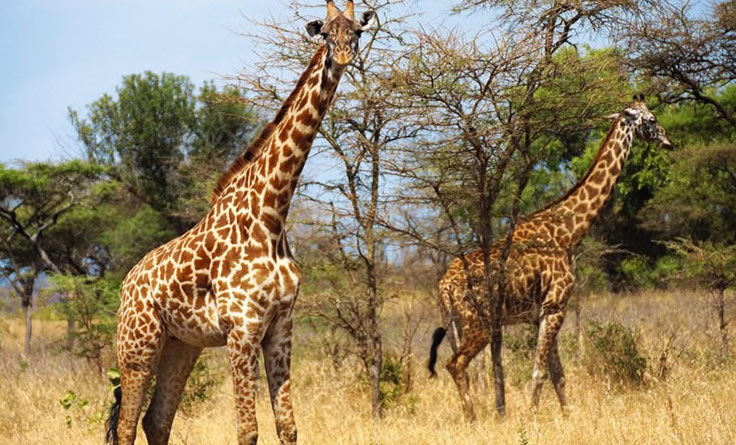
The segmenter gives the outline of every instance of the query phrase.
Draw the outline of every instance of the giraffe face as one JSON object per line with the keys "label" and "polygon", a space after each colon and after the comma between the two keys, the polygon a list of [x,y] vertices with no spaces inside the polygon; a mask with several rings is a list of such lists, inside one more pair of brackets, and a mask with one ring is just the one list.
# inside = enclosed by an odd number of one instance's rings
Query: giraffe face
{"label": "giraffe face", "polygon": [[649,142],[656,142],[668,149],[673,147],[671,140],[667,135],[663,127],[658,123],[657,119],[649,109],[644,102],[637,100],[629,107],[624,110],[622,114],[627,125],[633,126],[637,136]]}
{"label": "giraffe face", "polygon": [[358,42],[362,32],[372,27],[376,22],[376,11],[367,11],[362,14],[360,22],[354,19],[353,1],[348,1],[345,11],[341,12],[335,7],[333,1],[327,1],[328,16],[326,22],[315,20],[308,23],[306,27],[310,36],[320,36],[326,43],[329,49],[329,53],[333,62],[340,66],[345,66],[351,63],[358,51]]}

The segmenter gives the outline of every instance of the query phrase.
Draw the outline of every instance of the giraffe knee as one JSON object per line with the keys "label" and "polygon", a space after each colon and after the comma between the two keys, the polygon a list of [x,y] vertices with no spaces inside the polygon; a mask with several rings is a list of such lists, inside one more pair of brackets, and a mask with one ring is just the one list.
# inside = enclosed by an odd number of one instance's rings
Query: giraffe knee
{"label": "giraffe knee", "polygon": [[544,369],[539,367],[535,367],[533,371],[532,377],[533,381],[538,382],[545,380],[549,377],[548,376]]}

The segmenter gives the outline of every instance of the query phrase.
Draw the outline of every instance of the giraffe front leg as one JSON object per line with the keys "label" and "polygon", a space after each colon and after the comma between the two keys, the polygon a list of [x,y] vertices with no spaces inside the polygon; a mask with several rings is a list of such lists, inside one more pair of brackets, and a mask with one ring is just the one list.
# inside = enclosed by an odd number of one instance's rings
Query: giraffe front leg
{"label": "giraffe front leg", "polygon": [[276,423],[277,434],[282,444],[294,445],[297,441],[297,432],[290,395],[290,366],[292,322],[290,311],[285,311],[274,320],[262,343],[267,377],[271,402]]}
{"label": "giraffe front leg", "polygon": [[[154,313],[137,312],[135,317],[121,316],[118,327],[117,355],[121,381],[121,400],[117,422],[113,422],[110,426],[113,443],[121,445],[132,445],[135,441],[138,421],[146,392],[158,360],[163,343],[163,328]],[[148,329],[144,332],[140,327],[140,320],[148,321]]]}
{"label": "giraffe front leg", "polygon": [[551,351],[553,345],[556,341],[556,337],[561,327],[564,320],[564,310],[559,309],[542,315],[539,329],[532,381],[532,406],[535,411],[539,404],[543,383],[547,376],[547,370]]}
{"label": "giraffe front leg", "polygon": [[227,341],[227,350],[230,361],[235,395],[235,401],[238,445],[256,445],[258,437],[258,432],[255,408],[256,400],[257,357],[259,350],[259,339],[257,333],[260,329],[256,322],[245,324],[233,327],[228,334]]}

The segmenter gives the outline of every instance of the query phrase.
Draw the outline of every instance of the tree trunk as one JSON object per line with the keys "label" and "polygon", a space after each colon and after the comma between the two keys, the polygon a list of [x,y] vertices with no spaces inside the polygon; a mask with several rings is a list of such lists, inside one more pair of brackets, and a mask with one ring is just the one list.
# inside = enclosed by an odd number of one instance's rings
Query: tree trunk
{"label": "tree trunk", "polygon": [[372,375],[371,374],[372,384],[372,414],[375,419],[379,419],[383,417],[383,403],[380,387],[380,377],[382,366],[382,348],[380,336],[374,335],[372,340],[373,346]]}
{"label": "tree trunk", "polygon": [[729,356],[730,351],[727,327],[727,323],[725,315],[725,289],[719,289],[717,292],[716,309],[718,314],[719,328],[721,335],[722,344],[721,357],[724,359]]}
{"label": "tree trunk", "polygon": [[74,347],[76,331],[75,326],[76,324],[73,315],[69,314],[67,317],[67,337],[66,346],[67,350],[72,351]]}
{"label": "tree trunk", "polygon": [[31,301],[23,300],[22,305],[25,322],[25,343],[24,352],[26,360],[30,360],[31,350],[32,326],[32,317],[31,319],[32,306]]}
{"label": "tree trunk", "polygon": [[502,339],[501,316],[496,316],[493,321],[493,325],[491,332],[491,352],[494,374],[495,400],[495,406],[499,416],[505,417],[505,392],[504,373],[502,363]]}

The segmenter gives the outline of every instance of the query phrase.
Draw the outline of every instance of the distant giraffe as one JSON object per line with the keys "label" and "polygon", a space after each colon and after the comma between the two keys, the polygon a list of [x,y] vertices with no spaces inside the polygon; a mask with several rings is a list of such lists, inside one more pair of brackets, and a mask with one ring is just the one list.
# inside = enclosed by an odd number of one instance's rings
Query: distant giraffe
{"label": "distant giraffe", "polygon": [[296,444],[297,436],[290,394],[290,371],[292,312],[300,281],[300,274],[288,247],[285,225],[291,199],[321,121],[332,100],[341,76],[357,52],[360,34],[374,23],[376,15],[372,10],[364,13],[360,22],[355,20],[353,0],[348,1],[344,12],[339,12],[333,1],[327,0],[327,21],[314,20],[306,25],[309,35],[321,35],[326,42],[319,48],[276,116],[219,180],[212,195],[212,208],[196,226],[181,236],[149,252],[126,276],[121,289],[121,303],[118,315],[117,354],[122,382],[109,420],[108,441],[128,445],[135,442],[137,423],[147,386],[155,373],[156,385],[152,400],[143,420],[143,427],[149,444],[168,444],[172,421],[187,379],[203,347],[227,346],[235,392],[238,444],[257,443],[255,387],[258,353],[262,348],[278,437],[283,444]]}
{"label": "distant giraffe", "polygon": [[[636,100],[631,106],[613,116],[615,120],[587,174],[563,197],[546,207],[522,219],[514,231],[511,252],[507,262],[505,302],[502,317],[502,324],[532,323],[539,325],[532,389],[532,404],[535,409],[538,405],[547,366],[562,408],[566,406],[564,372],[559,356],[556,336],[565,318],[565,309],[575,280],[573,258],[577,247],[610,198],[630,151],[635,135],[647,141],[656,141],[668,148],[672,145],[663,128],[641,100]],[[429,369],[434,376],[438,347],[449,328],[455,353],[446,365],[457,386],[465,416],[470,421],[476,418],[469,392],[469,379],[466,369],[470,362],[489,342],[489,333],[483,322],[487,315],[482,314],[467,294],[467,282],[462,261],[456,258],[451,264],[439,285],[439,295],[444,326],[435,331],[430,352]],[[476,295],[488,295],[483,290],[483,255],[480,249],[466,255],[476,286]],[[491,249],[491,261],[496,262],[503,248],[502,243],[496,243]]]}

